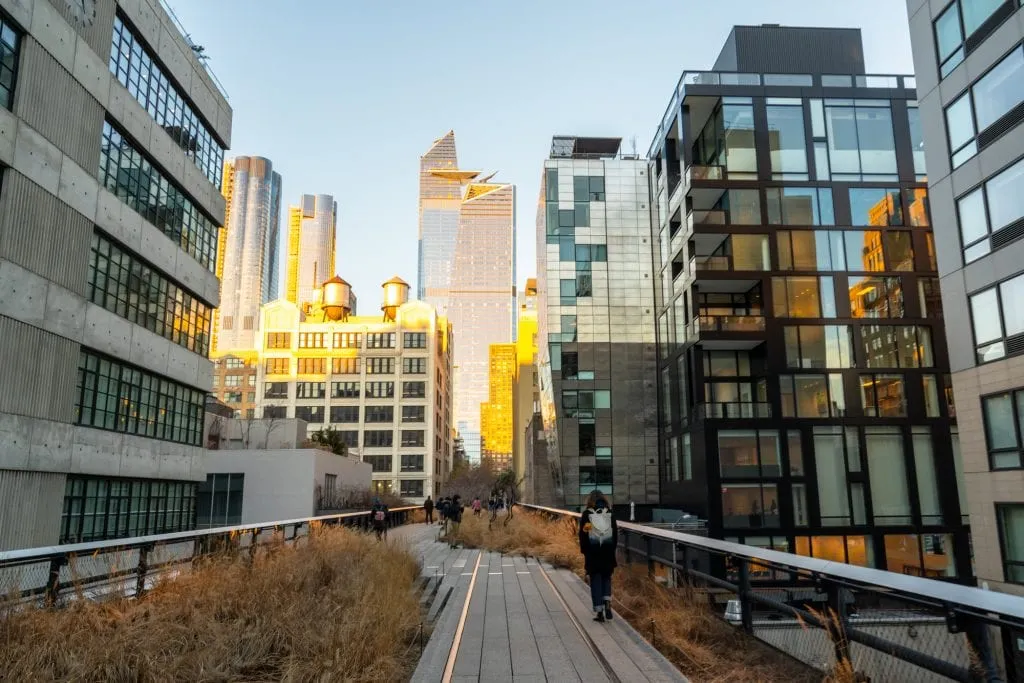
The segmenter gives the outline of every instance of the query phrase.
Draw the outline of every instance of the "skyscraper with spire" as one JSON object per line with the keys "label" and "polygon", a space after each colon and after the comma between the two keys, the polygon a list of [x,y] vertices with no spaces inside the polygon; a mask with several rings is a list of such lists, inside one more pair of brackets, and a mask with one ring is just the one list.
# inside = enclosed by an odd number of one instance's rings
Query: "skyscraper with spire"
{"label": "skyscraper with spire", "polygon": [[419,249],[418,298],[431,304],[452,323],[454,339],[455,422],[470,460],[480,459],[480,404],[488,401],[490,344],[514,342],[515,281],[515,186],[486,179],[478,181],[479,171],[463,170],[458,167],[454,132],[450,131],[436,141],[421,158],[419,205]]}

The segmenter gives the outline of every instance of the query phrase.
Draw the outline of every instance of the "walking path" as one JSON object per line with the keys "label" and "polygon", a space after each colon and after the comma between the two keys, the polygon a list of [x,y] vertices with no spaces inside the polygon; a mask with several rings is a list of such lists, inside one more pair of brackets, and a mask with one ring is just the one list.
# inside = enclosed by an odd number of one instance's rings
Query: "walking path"
{"label": "walking path", "polygon": [[391,530],[392,536],[403,538],[421,561],[421,573],[426,586],[424,602],[430,602],[427,619],[434,627],[412,680],[416,683],[458,682],[515,683],[565,682],[687,683],[684,677],[617,614],[610,623],[593,623],[588,587],[570,571],[555,569],[532,558],[513,557],[487,551],[451,548],[436,540],[438,527],[411,525]]}

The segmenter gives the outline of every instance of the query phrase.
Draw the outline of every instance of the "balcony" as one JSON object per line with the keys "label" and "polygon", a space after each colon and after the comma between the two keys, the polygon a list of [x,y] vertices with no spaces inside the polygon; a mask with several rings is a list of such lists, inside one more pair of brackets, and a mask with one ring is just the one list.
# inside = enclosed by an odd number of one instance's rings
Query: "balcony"
{"label": "balcony", "polygon": [[698,328],[701,334],[708,332],[765,332],[765,317],[761,315],[701,315],[698,320]]}
{"label": "balcony", "polygon": [[730,402],[726,403],[702,403],[695,405],[693,411],[694,419],[698,421],[709,419],[744,419],[767,418],[772,417],[771,403],[762,402]]}
{"label": "balcony", "polygon": [[686,219],[689,233],[701,232],[703,227],[708,226],[713,227],[716,232],[720,232],[720,226],[727,225],[727,219],[726,212],[722,210],[695,210],[688,213]]}
{"label": "balcony", "polygon": [[724,167],[720,166],[710,166],[692,164],[686,168],[686,185],[691,185],[695,181],[720,181],[726,179],[726,172]]}

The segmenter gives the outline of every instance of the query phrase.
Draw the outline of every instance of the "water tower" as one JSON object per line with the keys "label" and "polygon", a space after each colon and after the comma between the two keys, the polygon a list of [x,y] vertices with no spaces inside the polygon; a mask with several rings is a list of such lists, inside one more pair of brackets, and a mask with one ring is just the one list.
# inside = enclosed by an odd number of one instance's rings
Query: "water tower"
{"label": "water tower", "polygon": [[410,285],[397,276],[395,276],[383,284],[384,294],[382,308],[385,321],[394,322],[396,318],[397,309],[408,301]]}
{"label": "water tower", "polygon": [[351,286],[343,279],[336,275],[324,283],[322,289],[322,301],[321,305],[325,320],[338,321],[346,321],[350,312]]}

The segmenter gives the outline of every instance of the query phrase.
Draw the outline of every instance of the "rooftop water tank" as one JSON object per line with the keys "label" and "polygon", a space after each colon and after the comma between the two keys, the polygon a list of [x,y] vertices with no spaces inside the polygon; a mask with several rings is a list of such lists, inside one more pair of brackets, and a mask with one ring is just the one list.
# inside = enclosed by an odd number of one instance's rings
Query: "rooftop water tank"
{"label": "rooftop water tank", "polygon": [[322,289],[322,305],[326,318],[335,321],[343,321],[347,319],[350,312],[351,286],[343,279],[336,275],[324,283]]}
{"label": "rooftop water tank", "polygon": [[409,293],[410,285],[396,275],[382,285],[384,291],[382,309],[386,321],[394,321],[398,308],[409,300]]}

